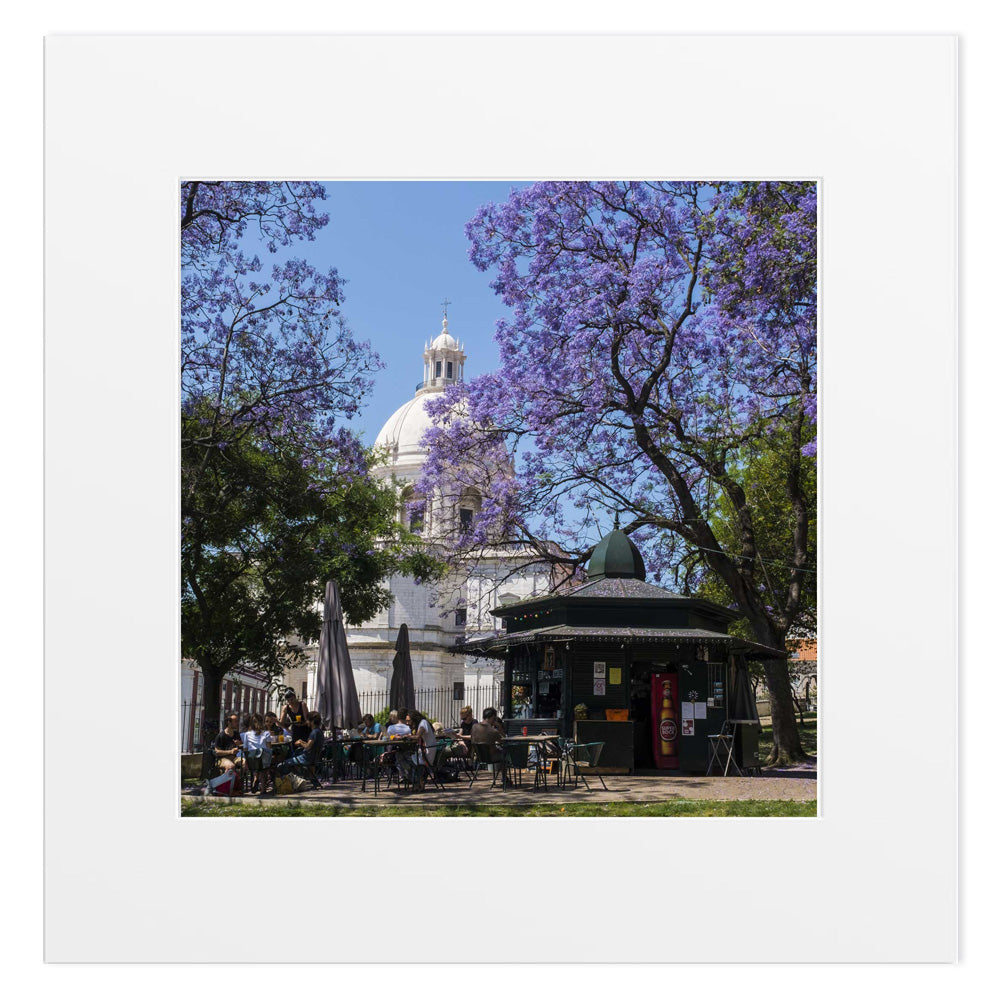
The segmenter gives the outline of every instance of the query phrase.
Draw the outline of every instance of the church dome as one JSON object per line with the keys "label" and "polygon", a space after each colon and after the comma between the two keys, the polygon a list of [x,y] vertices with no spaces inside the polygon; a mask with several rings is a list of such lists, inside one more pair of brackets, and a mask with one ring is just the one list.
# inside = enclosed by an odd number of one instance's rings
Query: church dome
{"label": "church dome", "polygon": [[645,581],[646,573],[642,557],[637,547],[626,534],[618,528],[618,521],[616,516],[615,528],[600,541],[595,548],[587,569],[588,579],[592,581],[608,578],[633,578]]}
{"label": "church dome", "polygon": [[434,339],[430,346],[430,350],[447,349],[458,349],[458,341],[447,332],[442,332]]}
{"label": "church dome", "polygon": [[426,395],[418,395],[400,406],[387,420],[375,440],[375,448],[389,447],[390,451],[389,462],[394,465],[401,464],[422,463],[425,455],[425,450],[420,444],[420,440],[432,423],[431,418],[425,409]]}
{"label": "church dome", "polygon": [[388,448],[387,465],[374,471],[380,474],[390,471],[402,474],[407,478],[413,478],[426,457],[426,450],[419,442],[433,423],[425,408],[426,396],[442,392],[449,386],[462,381],[466,356],[460,343],[449,333],[447,316],[444,316],[441,331],[431,344],[426,344],[423,353],[423,380],[417,384],[415,396],[399,407],[388,419],[374,441],[375,448]]}

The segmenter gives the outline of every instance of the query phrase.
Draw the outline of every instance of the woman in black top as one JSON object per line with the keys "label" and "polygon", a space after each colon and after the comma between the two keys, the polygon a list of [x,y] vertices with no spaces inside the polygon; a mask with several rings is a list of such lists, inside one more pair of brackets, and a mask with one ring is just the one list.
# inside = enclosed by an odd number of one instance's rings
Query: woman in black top
{"label": "woman in black top", "polygon": [[293,690],[289,689],[285,696],[286,702],[280,718],[279,723],[282,727],[291,731],[293,725],[301,725],[306,723],[307,716],[305,703],[297,699]]}

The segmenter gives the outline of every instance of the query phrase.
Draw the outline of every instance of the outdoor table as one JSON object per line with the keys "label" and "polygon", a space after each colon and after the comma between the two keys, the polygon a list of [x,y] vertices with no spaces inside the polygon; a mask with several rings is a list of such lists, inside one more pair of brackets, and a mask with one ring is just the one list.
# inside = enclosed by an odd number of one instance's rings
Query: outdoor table
{"label": "outdoor table", "polygon": [[[544,735],[538,734],[534,735],[520,735],[506,736],[503,741],[504,744],[517,744],[540,745],[551,742],[558,742],[559,737],[555,734]],[[534,786],[537,790],[539,783],[539,778],[543,773],[540,767],[542,756],[540,748],[537,757]],[[542,786],[547,788],[547,782],[543,777]],[[504,781],[507,782],[506,769],[504,767]],[[559,775],[557,771],[557,785],[559,782]]]}
{"label": "outdoor table", "polygon": [[294,747],[294,742],[287,738],[282,742],[271,741],[270,746],[272,753],[272,765],[285,760],[293,755]]}
{"label": "outdoor table", "polygon": [[344,737],[338,738],[335,742],[342,750],[343,759],[344,763],[352,760],[361,767],[363,766],[363,760],[357,760],[354,755],[355,753],[355,748],[360,748],[366,741],[366,737],[359,736],[355,737]]}
{"label": "outdoor table", "polygon": [[[372,739],[363,738],[361,741],[364,746],[380,749],[384,752],[390,749],[410,753],[420,744],[416,736],[400,736],[392,739],[388,738]],[[367,773],[363,760],[362,767],[362,792],[366,791]],[[374,780],[375,780],[375,794],[378,794],[378,770],[376,761]]]}

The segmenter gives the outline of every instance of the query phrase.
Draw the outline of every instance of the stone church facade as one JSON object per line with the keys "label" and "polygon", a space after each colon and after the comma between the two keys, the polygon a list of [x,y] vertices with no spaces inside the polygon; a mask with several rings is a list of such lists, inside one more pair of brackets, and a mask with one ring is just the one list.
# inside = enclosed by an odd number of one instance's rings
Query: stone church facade
{"label": "stone church facade", "polygon": [[[478,557],[475,566],[446,586],[417,584],[412,578],[393,577],[385,583],[393,595],[389,607],[370,621],[347,628],[347,638],[358,692],[387,692],[396,642],[401,624],[407,624],[416,689],[447,688],[460,681],[467,687],[494,683],[496,664],[486,660],[474,661],[452,651],[456,643],[471,635],[494,629],[496,621],[489,611],[501,604],[548,592],[551,588],[551,571],[543,564],[515,572],[511,554],[498,551]],[[458,510],[445,510],[440,498],[428,497],[421,513],[406,505],[412,500],[412,487],[420,478],[427,451],[419,442],[432,423],[424,404],[451,384],[463,381],[466,356],[463,347],[449,331],[446,315],[440,333],[423,347],[423,376],[414,394],[391,415],[376,438],[375,446],[386,450],[388,463],[373,470],[376,476],[395,479],[400,485],[399,517],[420,532],[430,546],[448,546],[450,533],[474,515],[479,501],[473,492],[459,503]],[[307,671],[308,698],[314,699],[314,668]]]}

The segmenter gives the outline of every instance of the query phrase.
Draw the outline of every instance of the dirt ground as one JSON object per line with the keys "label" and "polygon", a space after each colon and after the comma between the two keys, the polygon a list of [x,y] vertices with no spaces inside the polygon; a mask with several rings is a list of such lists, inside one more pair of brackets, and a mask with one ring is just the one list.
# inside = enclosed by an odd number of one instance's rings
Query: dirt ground
{"label": "dirt ground", "polygon": [[[762,777],[667,776],[651,772],[629,775],[605,775],[606,792],[596,776],[589,777],[589,790],[581,783],[576,787],[558,788],[551,781],[548,787],[535,789],[530,775],[526,775],[522,786],[502,790],[499,783],[491,788],[491,775],[481,774],[471,786],[464,780],[444,784],[440,791],[429,784],[423,793],[400,792],[396,787],[381,788],[376,799],[373,782],[362,793],[360,780],[348,780],[324,784],[320,790],[306,790],[291,796],[266,796],[262,799],[255,794],[236,797],[227,801],[300,802],[334,803],[349,807],[360,804],[425,805],[500,802],[515,805],[544,802],[560,804],[574,802],[623,802],[650,803],[681,799],[742,800],[782,800],[809,801],[817,798],[816,768],[813,763],[785,769],[764,769]],[[195,789],[184,789],[187,795]]]}

